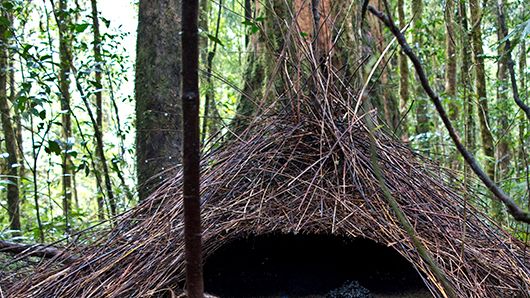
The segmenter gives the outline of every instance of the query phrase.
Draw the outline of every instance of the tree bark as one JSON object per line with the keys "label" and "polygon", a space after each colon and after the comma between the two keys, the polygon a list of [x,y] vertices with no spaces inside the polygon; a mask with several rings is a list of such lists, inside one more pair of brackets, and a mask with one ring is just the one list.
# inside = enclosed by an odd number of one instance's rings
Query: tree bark
{"label": "tree bark", "polygon": [[199,79],[198,75],[199,65],[199,51],[198,16],[199,5],[198,0],[188,0],[183,2],[182,8],[182,101],[184,130],[183,139],[183,178],[184,218],[184,227],[186,270],[186,285],[187,297],[194,298],[204,298],[204,289],[202,271],[202,237],[200,207],[200,157],[199,98]]}
{"label": "tree bark", "polygon": [[[398,59],[400,76],[399,90],[400,98],[400,110],[403,118],[402,123],[402,140],[408,141],[408,127],[407,114],[409,102],[409,76],[408,61],[406,56],[400,48]],[[406,25],[405,18],[404,4],[404,0],[398,0],[398,13],[399,25],[401,29]]]}
{"label": "tree bark", "polygon": [[447,0],[445,10],[446,38],[445,42],[446,44],[446,61],[445,84],[445,91],[446,95],[449,99],[450,104],[449,113],[450,119],[455,122],[459,117],[459,109],[456,96],[456,72],[457,58],[455,45],[456,43],[456,38],[454,26],[454,0]]}
{"label": "tree bark", "polygon": [[[208,52],[206,62],[206,91],[205,98],[203,123],[201,135],[201,143],[204,144],[207,135],[212,136],[216,135],[221,125],[221,119],[217,107],[215,98],[214,85],[212,78],[213,63],[217,50],[218,43],[213,42],[212,49]],[[221,14],[223,7],[223,1],[219,0],[219,1],[215,31],[215,39],[218,39],[221,19]],[[206,46],[204,50],[209,49]]]}
{"label": "tree bark", "polygon": [[[511,132],[508,130],[509,124],[507,106],[507,94],[508,90],[507,85],[507,57],[506,48],[502,42],[502,41],[506,36],[503,30],[497,30],[497,36],[499,44],[498,53],[497,82],[496,94],[497,96],[497,105],[500,107],[499,112],[499,140],[497,148],[497,159],[498,165],[496,173],[496,180],[498,184],[505,178],[508,173],[511,157],[509,142]],[[497,201],[492,201],[492,215],[495,220],[500,223],[504,222],[505,218],[502,205]],[[498,3],[499,7],[497,16],[499,28],[503,28],[500,19],[504,9],[505,4],[504,0],[499,0]]]}
{"label": "tree bark", "polygon": [[[96,144],[96,150],[98,157],[98,163],[104,174],[105,186],[112,216],[117,216],[117,204],[112,187],[112,182],[110,177],[109,170],[104,150],[103,133],[103,112],[102,89],[102,67],[103,61],[101,53],[101,41],[99,27],[99,19],[97,7],[97,0],[91,0],[93,27],[93,35],[94,39],[93,44],[93,51],[96,64],[95,71],[95,78],[96,86],[99,90],[95,93],[96,97],[96,116],[95,123],[93,123],[95,132]],[[101,220],[102,209],[98,213]],[[104,204],[98,203],[98,207]],[[88,105],[86,109],[91,109]]]}
{"label": "tree bark", "polygon": [[493,138],[489,124],[489,115],[487,94],[486,87],[485,71],[481,24],[482,22],[482,10],[481,3],[477,0],[470,0],[469,3],[471,18],[471,22],[472,26],[471,31],[471,37],[475,67],[475,88],[478,104],[478,114],[479,118],[482,147],[485,157],[485,166],[487,175],[492,179],[495,179],[495,160]]}
{"label": "tree bark", "polygon": [[67,0],[59,0],[58,10],[56,14],[57,18],[59,34],[59,55],[60,59],[59,82],[61,97],[61,109],[63,112],[61,117],[62,127],[63,150],[62,157],[62,183],[63,201],[62,199],[63,214],[65,218],[65,224],[67,233],[70,229],[71,201],[72,201],[72,170],[73,166],[71,158],[69,154],[72,146],[72,141],[70,105],[71,96],[70,91],[70,63],[69,56],[70,46],[69,21],[67,10]]}
{"label": "tree bark", "polygon": [[[470,76],[469,76],[471,69],[471,62],[470,60],[471,52],[468,46],[469,42],[469,36],[468,19],[465,0],[458,1],[458,12],[460,28],[461,32],[460,33],[459,43],[462,60],[459,77],[464,105],[464,134],[465,138],[464,141],[466,146],[470,152],[474,153],[476,149],[476,145],[474,111],[474,103],[472,97],[470,96],[471,84]],[[469,167],[466,167],[466,171],[468,171]]]}
{"label": "tree bark", "polygon": [[[233,133],[238,134],[242,132],[249,124],[257,109],[258,104],[258,100],[262,98],[264,94],[264,86],[268,79],[267,75],[272,64],[267,55],[267,27],[265,22],[261,23],[256,21],[255,25],[260,27],[260,31],[252,35],[248,36],[248,42],[246,62],[243,78],[242,92],[236,110],[236,114],[230,125],[230,129]],[[259,1],[253,1],[250,11],[253,11],[255,15],[270,13],[269,9],[264,12]],[[253,15],[248,10],[245,18]]]}
{"label": "tree bark", "polygon": [[181,93],[180,87],[181,51],[180,37],[181,31],[180,18],[181,0],[141,0],[139,4],[139,20],[137,40],[136,79],[135,87],[136,101],[136,123],[137,127],[136,138],[138,191],[140,200],[144,199],[154,191],[162,182],[170,177],[171,170],[178,166],[182,159],[182,107],[179,97]]}
{"label": "tree bark", "polygon": [[[525,137],[527,128],[527,123],[526,119],[524,115],[520,114],[518,121],[519,135],[519,139],[521,142],[518,147],[518,173],[522,173],[527,174],[525,164],[526,158],[526,154],[527,138]],[[527,76],[526,72],[527,66],[526,55],[520,55],[519,62],[519,73],[520,87],[523,92],[523,97],[528,98]],[[524,38],[520,43],[520,53],[526,53],[526,44]]]}
{"label": "tree bark", "polygon": [[[16,133],[12,120],[8,98],[7,85],[9,70],[9,57],[8,46],[10,42],[7,36],[11,36],[11,24],[0,24],[0,109],[3,132],[5,137],[6,151],[8,153],[7,162],[7,179],[9,183],[7,186],[7,208],[9,219],[9,227],[13,230],[20,231],[21,227],[20,220],[19,181],[19,171],[18,173],[19,163]],[[8,20],[12,20],[7,11],[3,11],[1,16]],[[18,231],[15,235],[19,235]]]}
{"label": "tree bark", "polygon": [[[423,91],[420,86],[417,86],[416,95],[416,134],[421,135],[420,147],[425,150],[428,146],[424,139],[426,138],[425,134],[429,131],[429,119],[427,115],[427,103],[425,97],[424,99]],[[423,5],[423,0],[413,0],[412,3],[413,27],[412,29],[413,39],[413,46],[419,49],[422,43],[422,39],[420,33],[422,31],[421,27],[422,23]]]}
{"label": "tree bark", "polygon": [[[17,142],[17,151],[19,163],[18,172],[19,182],[19,186],[22,181],[21,179],[25,178],[26,172],[26,167],[24,161],[23,136],[22,117],[18,108],[14,108],[14,117],[13,121],[15,126],[14,128]],[[14,105],[16,100],[15,72],[13,68],[13,53],[11,53],[10,58],[10,66],[9,79],[10,93],[9,97],[10,99],[11,105]],[[23,204],[25,201],[25,193],[23,189],[19,189],[20,204]]]}

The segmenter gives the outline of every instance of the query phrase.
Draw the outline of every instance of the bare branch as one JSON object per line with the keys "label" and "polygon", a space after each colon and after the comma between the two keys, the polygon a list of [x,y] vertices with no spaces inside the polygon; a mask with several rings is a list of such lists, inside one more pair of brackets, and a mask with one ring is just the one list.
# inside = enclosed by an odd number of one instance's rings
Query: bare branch
{"label": "bare branch", "polygon": [[51,258],[58,258],[59,261],[63,263],[70,263],[76,260],[77,258],[66,251],[58,248],[47,245],[32,245],[26,244],[16,243],[0,240],[0,252],[14,253],[15,254],[21,255],[19,259],[32,256],[36,257]]}

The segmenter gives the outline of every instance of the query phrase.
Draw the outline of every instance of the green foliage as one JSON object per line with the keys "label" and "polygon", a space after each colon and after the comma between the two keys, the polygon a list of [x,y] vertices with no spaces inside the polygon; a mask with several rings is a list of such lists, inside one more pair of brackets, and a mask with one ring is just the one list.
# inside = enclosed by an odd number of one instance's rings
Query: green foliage
{"label": "green foliage", "polygon": [[[76,4],[69,1],[67,10],[56,14],[66,13],[73,21],[67,29],[72,36],[72,42],[69,49],[77,75],[70,73],[72,98],[71,106],[66,111],[60,108],[61,91],[58,84],[58,29],[52,7],[48,1],[41,3],[22,1],[2,1],[3,8],[13,15],[13,25],[10,29],[10,50],[15,82],[12,100],[12,113],[18,116],[22,142],[19,146],[23,151],[24,156],[20,180],[22,233],[26,242],[38,241],[42,229],[47,241],[58,240],[66,235],[66,221],[62,208],[61,161],[64,155],[72,159],[75,178],[74,201],[70,217],[72,232],[86,228],[98,222],[96,198],[94,194],[100,192],[102,182],[97,182],[96,177],[100,171],[94,157],[96,145],[93,135],[93,125],[81,100],[81,92],[93,103],[94,94],[102,92],[104,103],[103,109],[105,133],[104,151],[107,156],[118,156],[112,166],[114,173],[112,177],[113,188],[122,190],[123,183],[132,184],[134,180],[132,161],[135,153],[130,134],[132,124],[130,119],[132,90],[129,86],[125,92],[120,91],[128,82],[128,76],[133,67],[130,59],[124,48],[124,42],[130,33],[124,32],[118,27],[112,27],[109,19],[100,16],[101,50],[103,61],[100,66],[103,80],[100,85],[94,78],[96,67],[93,51],[93,31],[90,2]],[[63,126],[61,117],[64,113],[72,115],[72,138],[66,140],[61,137]],[[4,239],[10,238],[7,213],[3,210],[0,214],[0,237]],[[120,190],[119,197],[121,210],[128,208],[135,202],[125,198],[126,194]],[[0,205],[5,206],[5,188],[8,180],[0,179]],[[2,16],[0,25],[10,26],[9,18]],[[37,223],[37,201],[41,226]],[[119,124],[116,112],[121,114]],[[124,180],[117,178],[118,171]],[[83,90],[76,89],[78,83]],[[121,130],[115,129],[118,124]]]}

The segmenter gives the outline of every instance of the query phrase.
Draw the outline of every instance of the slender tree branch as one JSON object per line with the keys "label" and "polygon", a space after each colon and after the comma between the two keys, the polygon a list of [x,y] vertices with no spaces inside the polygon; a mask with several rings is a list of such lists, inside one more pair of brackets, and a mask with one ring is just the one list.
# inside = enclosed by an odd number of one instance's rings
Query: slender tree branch
{"label": "slender tree branch", "polygon": [[385,182],[385,178],[379,165],[376,141],[374,134],[375,128],[374,124],[369,116],[365,116],[366,122],[369,129],[370,148],[371,162],[374,173],[381,188],[384,197],[395,214],[398,220],[410,238],[412,243],[421,257],[430,269],[436,278],[441,284],[448,297],[457,297],[456,291],[447,276],[430,254],[429,251],[416,235],[415,229],[414,228],[397,202],[392,195]]}
{"label": "slender tree branch", "polygon": [[473,155],[466,150],[455,130],[445,110],[442,105],[439,97],[430,86],[424,70],[418,58],[414,53],[403,35],[397,27],[386,15],[370,5],[368,5],[368,11],[381,20],[390,30],[397,39],[403,50],[412,62],[420,80],[422,86],[434,104],[451,138],[455,144],[458,150],[475,173],[480,178],[485,185],[495,196],[499,200],[505,205],[509,212],[515,219],[526,223],[530,223],[530,214],[521,209],[506,193],[494,183],[482,169],[475,159]]}

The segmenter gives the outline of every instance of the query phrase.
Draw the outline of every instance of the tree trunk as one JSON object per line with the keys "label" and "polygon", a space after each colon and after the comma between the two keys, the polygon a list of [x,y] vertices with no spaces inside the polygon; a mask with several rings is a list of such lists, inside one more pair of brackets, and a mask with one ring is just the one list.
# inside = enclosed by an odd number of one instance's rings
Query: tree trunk
{"label": "tree trunk", "polygon": [[[525,116],[521,113],[518,120],[519,132],[519,137],[520,143],[518,147],[518,173],[526,175],[527,171],[525,166],[526,154],[527,138],[525,137],[527,128],[527,122]],[[526,71],[527,67],[526,55],[521,54],[519,60],[519,73],[520,87],[523,93],[523,98],[528,98],[527,77]],[[526,44],[524,38],[520,43],[520,53],[526,53]]]}
{"label": "tree trunk", "polygon": [[[98,157],[98,162],[99,166],[103,171],[107,196],[112,216],[117,216],[117,203],[112,188],[112,182],[110,177],[109,170],[104,150],[103,133],[103,114],[102,89],[102,64],[103,62],[101,54],[101,41],[99,29],[99,19],[97,7],[97,0],[91,0],[93,27],[93,35],[94,39],[93,46],[94,56],[96,64],[95,71],[95,78],[96,86],[99,90],[95,93],[96,97],[96,116],[95,123],[93,123],[95,132],[96,142],[96,150]],[[98,201],[98,208],[101,203]],[[101,218],[101,211],[98,212]],[[90,109],[88,105],[86,110]]]}
{"label": "tree trunk", "polygon": [[[252,1],[252,6],[249,10],[254,11],[254,15],[260,15],[264,14],[267,19],[263,22],[259,22],[252,20],[256,26],[260,26],[260,31],[249,36],[249,44],[247,48],[248,55],[243,76],[243,82],[242,93],[236,110],[236,114],[230,125],[230,130],[237,134],[241,133],[249,124],[257,109],[259,102],[265,94],[264,90],[269,78],[267,76],[270,72],[272,61],[268,53],[268,46],[267,42],[271,42],[266,35],[271,34],[272,39],[275,38],[274,34],[279,34],[279,32],[270,33],[266,22],[272,21],[271,16],[266,14],[274,12],[272,9],[264,9],[260,1]],[[253,14],[248,14],[245,18]]]}
{"label": "tree trunk", "polygon": [[471,53],[468,46],[469,40],[468,18],[466,9],[465,0],[460,0],[458,10],[461,34],[460,32],[460,43],[459,43],[462,60],[460,71],[460,81],[461,89],[464,105],[464,126],[465,144],[470,152],[474,153],[476,149],[474,110],[474,103],[472,97],[470,96],[471,84],[470,79],[471,63],[470,59]]}
{"label": "tree trunk", "polygon": [[[457,66],[457,60],[456,45],[458,40],[455,31],[455,4],[454,0],[447,0],[445,10],[445,18],[446,34],[445,38],[446,60],[445,83],[445,94],[449,100],[449,118],[456,124],[460,118],[459,111],[459,106],[456,94]],[[455,151],[451,153],[451,159],[450,164],[452,169],[458,169],[459,161],[457,157],[458,153]]]}
{"label": "tree trunk", "polygon": [[59,35],[59,51],[60,63],[59,84],[61,96],[62,124],[63,151],[62,156],[62,186],[63,198],[62,202],[63,208],[63,214],[65,218],[65,224],[67,232],[70,230],[71,202],[72,198],[72,170],[73,166],[69,152],[72,146],[71,137],[72,137],[71,128],[70,99],[71,99],[70,90],[70,60],[69,49],[70,45],[69,22],[67,10],[67,0],[60,0],[58,10],[56,14],[58,23]]}
{"label": "tree trunk", "polygon": [[[418,84],[416,88],[416,134],[420,136],[419,143],[420,149],[425,150],[428,155],[429,149],[428,140],[426,135],[429,131],[430,126],[428,114],[428,102],[420,85]],[[421,30],[423,9],[423,0],[412,0],[412,13],[414,18],[412,31],[413,37],[413,44],[419,52],[421,50],[422,40],[421,33],[423,29]]]}
{"label": "tree trunk", "polygon": [[[0,24],[0,109],[2,125],[6,147],[6,152],[8,153],[7,162],[7,168],[6,173],[9,183],[7,187],[7,208],[9,219],[9,225],[10,229],[18,231],[21,229],[20,218],[19,185],[19,176],[18,169],[19,165],[16,132],[12,121],[7,92],[7,85],[9,69],[9,59],[8,46],[10,42],[8,37],[11,36],[11,23],[6,24]],[[11,17],[3,10],[2,17],[11,21]],[[18,232],[13,235],[18,235]]]}
{"label": "tree trunk", "polygon": [[[15,127],[14,126],[17,143],[17,151],[19,163],[18,171],[19,181],[19,186],[22,186],[22,179],[25,178],[26,173],[26,169],[24,161],[23,137],[22,117],[18,108],[14,108],[14,118],[13,120]],[[10,67],[9,78],[10,94],[9,96],[11,105],[15,105],[16,95],[15,72],[13,68],[13,52],[9,56],[10,62],[9,69]],[[25,200],[25,191],[19,187],[19,192],[20,204],[24,204]]]}
{"label": "tree trunk", "polygon": [[[206,62],[206,89],[204,109],[203,126],[202,125],[201,143],[204,144],[207,134],[211,137],[216,135],[221,125],[221,119],[217,109],[217,106],[215,98],[214,85],[212,78],[213,63],[217,50],[218,42],[213,42],[211,50],[208,51]],[[223,1],[219,0],[219,4],[217,10],[217,18],[214,29],[215,31],[214,37],[218,41],[221,17],[221,13],[223,8]],[[208,50],[207,46],[204,50]]]}
{"label": "tree trunk", "polygon": [[488,102],[486,90],[486,85],[483,47],[481,26],[482,14],[482,10],[481,3],[477,0],[470,0],[469,2],[472,28],[471,29],[471,37],[475,67],[475,82],[476,94],[478,102],[478,111],[482,144],[482,148],[485,156],[485,164],[486,172],[491,179],[495,179],[495,161],[493,139],[489,124],[489,119]]}
{"label": "tree trunk", "polygon": [[445,91],[446,95],[449,99],[450,104],[449,107],[449,116],[452,121],[457,121],[459,117],[459,110],[456,95],[456,70],[457,58],[455,46],[456,40],[454,25],[454,0],[447,0],[445,10],[446,38],[445,42],[446,44],[446,61],[445,84]]}
{"label": "tree trunk", "polygon": [[[399,104],[391,91],[390,82],[390,69],[391,65],[390,60],[390,55],[386,55],[382,59],[380,66],[379,80],[377,86],[378,96],[372,97],[378,100],[373,104],[379,108],[381,119],[384,119],[385,123],[392,131],[396,131],[399,121],[400,116],[399,109]],[[367,16],[369,25],[370,25],[368,29],[373,37],[374,46],[373,47],[377,52],[378,55],[383,53],[387,45],[387,41],[385,40],[383,32],[384,26],[382,26],[379,20],[371,15]],[[383,2],[380,0],[371,0],[369,5],[376,7],[380,10],[384,9]]]}
{"label": "tree trunk", "polygon": [[[408,63],[408,59],[400,48],[398,58],[400,77],[399,89],[400,99],[400,110],[403,118],[401,126],[402,126],[402,138],[404,141],[408,141],[408,126],[407,115],[409,107],[409,83],[408,79],[409,75]],[[398,13],[399,25],[402,29],[406,24],[405,19],[404,4],[404,0],[398,0]]]}
{"label": "tree trunk", "polygon": [[179,98],[181,93],[180,86],[181,53],[180,34],[180,18],[181,0],[140,0],[139,7],[139,20],[137,42],[136,75],[135,91],[136,97],[136,123],[137,129],[136,138],[138,191],[140,200],[144,199],[150,194],[165,180],[171,177],[170,172],[181,162],[182,143],[182,107]]}
{"label": "tree trunk", "polygon": [[[499,142],[497,148],[497,161],[498,163],[496,179],[498,184],[507,176],[509,168],[511,157],[509,145],[510,133],[507,106],[508,99],[507,94],[508,90],[507,85],[507,62],[506,49],[502,41],[506,36],[502,30],[497,30],[497,36],[499,44],[498,53],[497,86],[496,94],[497,96],[497,105],[500,107],[499,112]],[[498,222],[504,222],[505,218],[503,205],[495,199],[492,203],[492,217]],[[499,9],[498,20],[499,28],[503,28],[500,21],[500,14],[504,9],[505,4],[503,0],[499,0]]]}

